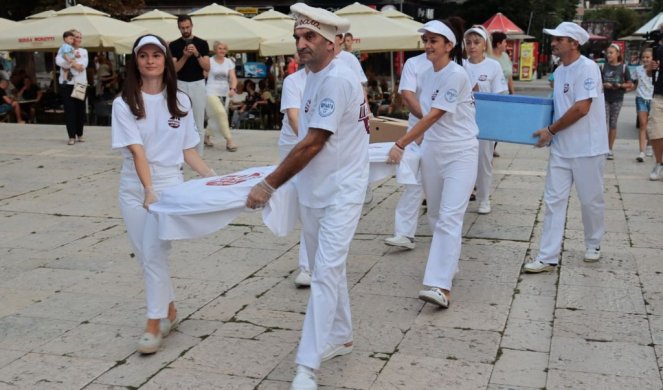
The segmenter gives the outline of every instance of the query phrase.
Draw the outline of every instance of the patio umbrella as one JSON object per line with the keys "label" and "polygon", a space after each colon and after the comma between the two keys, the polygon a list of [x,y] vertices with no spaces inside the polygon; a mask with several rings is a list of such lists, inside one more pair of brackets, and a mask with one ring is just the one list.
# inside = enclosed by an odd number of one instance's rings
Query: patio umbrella
{"label": "patio umbrella", "polygon": [[51,17],[56,15],[56,11],[52,10],[46,10],[48,11],[43,11],[26,17],[24,20],[20,21],[22,23],[30,23],[39,20]]}
{"label": "patio umbrella", "polygon": [[386,17],[380,12],[374,9],[356,2],[335,12],[336,15],[348,19],[351,24],[350,31],[353,35],[355,42],[353,48],[362,52],[379,52],[409,50],[419,50],[422,48],[419,34],[416,29],[406,26],[391,18]]}
{"label": "patio umbrella", "polygon": [[177,26],[177,17],[169,13],[154,9],[131,19],[130,24],[146,29],[148,32],[159,36],[168,42],[174,40],[178,39],[181,35]]}
{"label": "patio umbrella", "polygon": [[98,48],[106,49],[115,47],[117,52],[127,52],[118,43],[129,38],[135,38],[147,32],[145,29],[122,21],[110,18],[107,14],[86,6],[78,5],[58,11],[55,16],[28,23],[20,23],[17,27],[4,31],[0,36],[0,50],[49,51],[57,50],[62,43],[62,33],[74,27],[83,34],[84,47],[93,49]]}
{"label": "patio umbrella", "polygon": [[19,23],[8,19],[0,18],[0,31],[3,30],[9,29],[9,28],[21,26],[21,24]]}
{"label": "patio umbrella", "polygon": [[294,19],[287,15],[277,11],[273,10],[269,10],[260,14],[259,14],[252,18],[252,20],[270,25],[287,31],[291,34],[293,30],[294,24]]}
{"label": "patio umbrella", "polygon": [[196,36],[206,39],[211,47],[214,41],[219,40],[225,42],[231,51],[258,51],[261,43],[263,40],[275,37],[282,37],[287,34],[292,35],[292,33],[287,32],[282,29],[244,17],[241,13],[214,3],[210,5],[188,14],[192,17],[194,27],[193,31]]}
{"label": "patio umbrella", "polygon": [[497,31],[502,32],[508,35],[511,34],[524,34],[524,31],[518,27],[515,23],[505,16],[502,13],[498,12],[482,24],[490,33],[497,32]]}
{"label": "patio umbrella", "polygon": [[414,18],[404,13],[398,11],[394,9],[383,11],[382,10],[382,14],[387,17],[402,24],[407,27],[412,29],[416,32],[423,24],[412,19]]}
{"label": "patio umbrella", "polygon": [[633,33],[633,35],[644,35],[651,31],[656,30],[657,30],[659,25],[663,22],[663,12],[661,12],[655,16]]}

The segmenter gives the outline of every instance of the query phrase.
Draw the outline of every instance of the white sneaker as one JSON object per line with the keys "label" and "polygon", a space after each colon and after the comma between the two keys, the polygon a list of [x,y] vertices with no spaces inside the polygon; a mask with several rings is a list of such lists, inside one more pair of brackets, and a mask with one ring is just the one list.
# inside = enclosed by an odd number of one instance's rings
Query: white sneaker
{"label": "white sneaker", "polygon": [[638,156],[637,158],[636,156],[636,161],[641,163],[644,162],[645,154],[644,152],[640,152]]}
{"label": "white sneaker", "polygon": [[587,262],[596,262],[600,259],[601,255],[600,247],[596,247],[598,248],[588,248],[585,253],[584,257],[584,261]]}
{"label": "white sneaker", "polygon": [[614,160],[614,154],[612,150],[610,150],[607,155],[607,160]]}
{"label": "white sneaker", "polygon": [[478,214],[489,214],[491,211],[491,205],[489,200],[481,202],[480,203],[478,209]]}
{"label": "white sneaker", "polygon": [[533,260],[533,261],[526,263],[523,267],[524,272],[529,273],[538,273],[552,271],[556,268],[556,264],[552,264],[544,263],[537,259]]}
{"label": "white sneaker", "polygon": [[338,356],[342,356],[350,353],[353,349],[353,345],[346,346],[345,344],[341,344],[337,345],[327,344],[321,358],[321,362],[327,361],[333,358]]}
{"label": "white sneaker", "polygon": [[298,364],[296,374],[291,385],[291,390],[317,390],[317,380],[316,376],[315,371],[305,366],[299,365]]}
{"label": "white sneaker", "polygon": [[295,282],[295,286],[299,288],[310,287],[312,279],[310,271],[309,271],[305,269],[301,268],[299,273],[295,279],[294,284]]}
{"label": "white sneaker", "polygon": [[390,237],[385,239],[385,244],[390,246],[394,246],[409,249],[413,249],[415,248],[415,244],[413,239],[404,236],[396,235],[397,236]]}
{"label": "white sneaker", "polygon": [[661,164],[656,164],[652,170],[649,176],[649,178],[651,181],[655,181],[660,179],[661,177],[661,170],[663,169],[663,165]]}
{"label": "white sneaker", "polygon": [[418,295],[418,298],[426,302],[437,305],[443,308],[448,308],[449,304],[449,300],[440,288],[435,287],[427,290],[421,290]]}
{"label": "white sneaker", "polygon": [[648,157],[652,157],[653,155],[653,150],[651,145],[647,145],[646,148],[645,155]]}

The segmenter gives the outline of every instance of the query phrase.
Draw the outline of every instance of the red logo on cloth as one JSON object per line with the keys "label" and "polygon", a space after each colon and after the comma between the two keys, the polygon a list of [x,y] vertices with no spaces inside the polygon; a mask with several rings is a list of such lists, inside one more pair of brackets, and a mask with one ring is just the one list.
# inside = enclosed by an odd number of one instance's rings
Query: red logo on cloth
{"label": "red logo on cloth", "polygon": [[239,184],[244,182],[262,177],[263,175],[258,172],[242,175],[228,175],[217,178],[206,183],[206,185],[211,186],[229,186]]}

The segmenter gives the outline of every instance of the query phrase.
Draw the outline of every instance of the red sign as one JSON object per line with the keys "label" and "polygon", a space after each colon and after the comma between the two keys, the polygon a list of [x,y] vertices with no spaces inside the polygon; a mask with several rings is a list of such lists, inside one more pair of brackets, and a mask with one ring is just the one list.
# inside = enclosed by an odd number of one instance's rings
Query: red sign
{"label": "red sign", "polygon": [[18,42],[21,43],[42,42],[50,42],[55,41],[55,37],[53,36],[39,36],[35,37],[24,37],[18,38]]}

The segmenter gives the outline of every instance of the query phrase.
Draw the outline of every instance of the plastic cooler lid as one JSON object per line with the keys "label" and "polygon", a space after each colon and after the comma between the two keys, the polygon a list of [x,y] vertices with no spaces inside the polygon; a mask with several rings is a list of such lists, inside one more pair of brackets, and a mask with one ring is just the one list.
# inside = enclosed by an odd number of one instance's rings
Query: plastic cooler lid
{"label": "plastic cooler lid", "polygon": [[485,93],[475,92],[474,95],[475,99],[479,100],[494,101],[503,102],[520,103],[542,105],[553,105],[553,100],[549,98],[544,98],[521,95],[509,95],[501,94]]}

